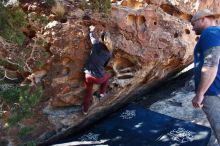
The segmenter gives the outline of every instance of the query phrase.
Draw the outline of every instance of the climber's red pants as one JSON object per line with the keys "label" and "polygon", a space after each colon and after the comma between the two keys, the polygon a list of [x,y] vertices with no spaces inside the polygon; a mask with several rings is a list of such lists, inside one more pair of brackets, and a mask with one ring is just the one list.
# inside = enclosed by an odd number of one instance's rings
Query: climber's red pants
{"label": "climber's red pants", "polygon": [[98,84],[102,85],[100,87],[99,94],[104,94],[107,88],[108,84],[108,83],[110,76],[108,73],[105,73],[103,77],[99,78],[97,78],[91,75],[87,74],[85,74],[85,80],[84,82],[86,90],[86,93],[84,98],[83,109],[84,112],[88,112],[88,110],[92,102],[93,96],[92,98],[93,92],[93,84]]}

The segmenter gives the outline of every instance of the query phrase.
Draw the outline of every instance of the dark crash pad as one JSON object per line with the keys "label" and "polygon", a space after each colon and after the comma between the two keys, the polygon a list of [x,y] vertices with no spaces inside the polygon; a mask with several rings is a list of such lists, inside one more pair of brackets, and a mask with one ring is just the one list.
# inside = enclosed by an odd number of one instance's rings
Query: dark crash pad
{"label": "dark crash pad", "polygon": [[109,116],[103,120],[88,128],[75,135],[70,136],[64,139],[57,142],[54,145],[58,146],[62,144],[62,146],[69,145],[99,145],[122,146],[132,146],[136,145],[141,146],[195,146],[207,146],[208,142],[211,135],[211,130],[210,128],[199,125],[186,121],[170,117],[144,108],[136,105],[130,105]]}

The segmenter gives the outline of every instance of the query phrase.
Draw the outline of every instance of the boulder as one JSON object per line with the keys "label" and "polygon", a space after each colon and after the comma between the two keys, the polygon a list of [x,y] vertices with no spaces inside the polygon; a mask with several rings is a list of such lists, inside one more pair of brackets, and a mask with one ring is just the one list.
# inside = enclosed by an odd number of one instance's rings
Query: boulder
{"label": "boulder", "polygon": [[[33,38],[31,36],[27,44],[32,47],[32,51],[26,50],[31,53],[26,65],[31,72],[28,77],[32,84],[37,83],[43,85],[44,89],[44,101],[35,108],[36,114],[32,120],[38,130],[34,133],[32,138],[43,145],[49,143],[62,136],[75,132],[89,124],[112,112],[144,92],[146,92],[156,85],[167,79],[193,62],[193,49],[196,43],[197,37],[192,30],[190,22],[191,17],[198,9],[214,7],[217,11],[218,0],[209,1],[187,0],[126,0],[113,0],[111,13],[109,17],[101,13],[97,13],[87,9],[82,6],[85,10],[74,7],[80,5],[78,1],[73,1],[65,0],[63,3],[66,10],[65,16],[66,21],[58,22],[53,15],[48,14],[49,9],[44,13],[43,6],[40,10],[41,13],[48,15],[50,22],[42,28],[37,28],[43,25],[37,25],[32,22],[36,33]],[[81,115],[81,107],[85,91],[83,82],[84,78],[83,67],[90,52],[91,44],[88,35],[89,32],[88,27],[93,24],[98,37],[101,31],[109,31],[110,33],[114,49],[113,53],[113,57],[106,69],[111,75],[109,87],[105,98],[98,102],[95,98],[87,116]],[[26,11],[32,13],[39,8],[33,7]],[[0,48],[0,55],[5,57],[6,53]],[[43,64],[39,68],[34,61],[39,61]],[[40,5],[32,3],[36,6]]]}

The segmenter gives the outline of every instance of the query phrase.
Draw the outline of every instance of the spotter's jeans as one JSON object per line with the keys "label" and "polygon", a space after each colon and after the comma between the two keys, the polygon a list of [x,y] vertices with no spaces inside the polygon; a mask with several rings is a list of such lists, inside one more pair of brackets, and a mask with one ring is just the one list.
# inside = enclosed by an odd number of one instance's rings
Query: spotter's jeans
{"label": "spotter's jeans", "polygon": [[203,110],[205,113],[210,123],[211,127],[213,130],[215,136],[218,141],[218,144],[220,144],[220,96],[205,96],[204,100],[203,101]]}

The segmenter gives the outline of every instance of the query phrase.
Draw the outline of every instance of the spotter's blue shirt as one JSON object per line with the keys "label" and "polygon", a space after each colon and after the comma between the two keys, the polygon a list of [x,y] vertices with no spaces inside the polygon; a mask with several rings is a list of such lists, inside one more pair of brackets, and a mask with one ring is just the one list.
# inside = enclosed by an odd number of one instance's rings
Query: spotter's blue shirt
{"label": "spotter's blue shirt", "polygon": [[[197,91],[199,83],[200,83],[201,75],[201,70],[204,63],[204,54],[207,50],[212,48],[215,47],[220,46],[220,27],[216,26],[213,26],[206,28],[202,33],[195,47],[194,52],[194,67],[195,79],[195,87],[196,91]],[[211,85],[206,92],[205,95],[213,96],[214,95],[220,95],[220,63],[218,66],[218,70],[217,75],[215,79]]]}

